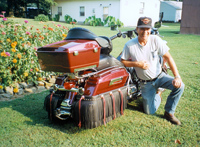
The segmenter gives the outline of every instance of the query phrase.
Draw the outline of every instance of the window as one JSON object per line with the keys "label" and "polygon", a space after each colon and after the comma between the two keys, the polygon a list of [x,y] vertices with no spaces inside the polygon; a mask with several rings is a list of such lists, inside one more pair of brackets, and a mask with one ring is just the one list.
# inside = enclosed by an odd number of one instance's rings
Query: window
{"label": "window", "polygon": [[104,21],[107,17],[109,13],[109,7],[103,7],[103,19]]}
{"label": "window", "polygon": [[85,8],[86,7],[82,6],[80,8],[80,16],[85,16]]}
{"label": "window", "polygon": [[58,13],[61,17],[62,15],[62,7],[58,7]]}
{"label": "window", "polygon": [[142,14],[144,13],[145,3],[144,2],[140,2],[140,6],[139,13]]}

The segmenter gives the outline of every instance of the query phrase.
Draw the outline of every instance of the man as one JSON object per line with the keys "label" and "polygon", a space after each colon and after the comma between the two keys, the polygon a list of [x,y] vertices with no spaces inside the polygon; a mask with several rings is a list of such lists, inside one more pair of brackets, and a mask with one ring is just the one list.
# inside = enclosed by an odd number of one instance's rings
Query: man
{"label": "man", "polygon": [[[169,48],[163,40],[159,37],[155,35],[150,35],[151,30],[152,26],[152,19],[148,17],[140,17],[137,24],[137,29],[138,37],[130,40],[125,44],[121,57],[121,62],[127,67],[134,67],[137,75],[140,80],[140,85],[142,94],[144,111],[147,114],[154,114],[157,110],[161,102],[161,98],[157,91],[159,87],[171,90],[171,92],[167,99],[165,106],[165,110],[164,117],[166,119],[172,123],[177,125],[181,125],[181,123],[174,115],[176,107],[181,96],[184,90],[184,85],[182,81],[178,71],[175,63],[172,57],[169,52]],[[168,64],[174,76],[174,77],[170,76],[163,72],[162,73],[161,65],[159,61],[159,56],[162,56],[163,58]]]}

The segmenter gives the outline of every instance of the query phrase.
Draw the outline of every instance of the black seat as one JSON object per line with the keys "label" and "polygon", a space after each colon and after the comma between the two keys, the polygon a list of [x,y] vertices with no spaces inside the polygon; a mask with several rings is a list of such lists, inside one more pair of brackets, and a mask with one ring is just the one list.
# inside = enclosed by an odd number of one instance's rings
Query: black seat
{"label": "black seat", "polygon": [[97,36],[93,33],[87,29],[83,28],[78,27],[70,29],[66,38],[64,39],[67,40],[75,40],[79,39],[90,40],[94,40],[102,47],[101,52],[103,54],[109,54],[112,50],[112,43],[111,41],[108,37],[104,36]]}

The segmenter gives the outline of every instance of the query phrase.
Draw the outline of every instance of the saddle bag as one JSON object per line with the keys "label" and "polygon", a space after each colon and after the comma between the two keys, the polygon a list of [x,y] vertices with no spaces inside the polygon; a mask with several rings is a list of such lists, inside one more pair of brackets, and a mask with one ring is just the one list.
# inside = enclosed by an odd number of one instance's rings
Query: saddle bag
{"label": "saddle bag", "polygon": [[127,106],[127,86],[123,86],[123,87],[107,92],[98,95],[92,96],[77,96],[76,101],[73,103],[72,108],[72,117],[78,124],[79,127],[83,126],[87,129],[89,129],[97,127],[102,125],[106,125],[106,123],[124,114],[124,110]]}

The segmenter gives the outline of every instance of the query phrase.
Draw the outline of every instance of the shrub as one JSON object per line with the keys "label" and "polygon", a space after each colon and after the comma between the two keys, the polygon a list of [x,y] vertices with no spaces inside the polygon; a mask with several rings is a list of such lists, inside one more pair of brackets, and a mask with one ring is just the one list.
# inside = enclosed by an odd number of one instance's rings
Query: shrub
{"label": "shrub", "polygon": [[76,19],[74,19],[70,16],[69,15],[65,15],[64,18],[65,18],[65,22],[69,24],[76,23],[77,22]]}
{"label": "shrub", "polygon": [[118,18],[116,21],[115,17],[111,16],[109,16],[105,19],[104,24],[104,25],[108,25],[109,27],[115,25],[116,25],[120,27],[124,25]]}
{"label": "shrub", "polygon": [[90,26],[103,26],[104,24],[101,20],[101,18],[96,18],[95,16],[91,16],[85,19],[87,20],[84,21],[84,25],[85,24],[89,23]]}
{"label": "shrub", "polygon": [[40,70],[40,66],[39,65],[36,51],[38,47],[58,41],[62,40],[66,37],[68,29],[64,26],[56,25],[55,27],[51,27],[46,25],[44,25],[43,29],[39,30],[40,29],[34,29],[34,26],[30,27],[26,26],[28,22],[27,20],[23,25],[17,24],[13,21],[10,21],[4,18],[4,22],[0,20],[0,87],[11,86],[16,82],[28,82],[26,83],[32,82],[37,83],[38,80],[41,80],[47,77],[52,73],[48,72],[44,72]]}
{"label": "shrub", "polygon": [[107,16],[107,17],[104,22],[104,25],[112,26],[113,25],[117,25],[115,18],[116,17],[111,16]]}
{"label": "shrub", "polygon": [[60,18],[60,15],[59,14],[55,14],[55,18],[54,16],[53,21],[55,21],[59,22]]}
{"label": "shrub", "polygon": [[43,14],[39,14],[38,16],[35,16],[34,20],[37,21],[41,21],[45,22],[49,21],[49,17]]}
{"label": "shrub", "polygon": [[118,18],[116,22],[116,24],[119,26],[117,27],[121,27],[124,26],[123,22],[121,22]]}

